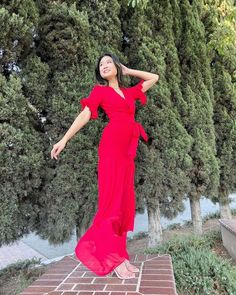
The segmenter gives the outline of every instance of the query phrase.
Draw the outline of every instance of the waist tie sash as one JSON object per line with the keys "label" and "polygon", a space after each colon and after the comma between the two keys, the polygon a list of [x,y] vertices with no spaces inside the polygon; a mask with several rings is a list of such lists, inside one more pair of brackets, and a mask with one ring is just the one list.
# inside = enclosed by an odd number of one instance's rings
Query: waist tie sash
{"label": "waist tie sash", "polygon": [[136,155],[136,150],[137,152],[138,143],[140,135],[141,135],[144,140],[147,141],[148,139],[148,137],[143,127],[139,122],[135,121],[134,124],[134,126],[132,136],[129,147],[128,151],[128,155],[135,159]]}

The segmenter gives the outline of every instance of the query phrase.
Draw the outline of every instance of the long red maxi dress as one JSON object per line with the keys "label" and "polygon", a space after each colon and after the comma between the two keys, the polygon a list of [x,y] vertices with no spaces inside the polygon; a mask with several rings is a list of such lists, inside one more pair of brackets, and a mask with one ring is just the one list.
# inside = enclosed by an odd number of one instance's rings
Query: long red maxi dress
{"label": "long red maxi dress", "polygon": [[80,239],[75,249],[75,253],[78,259],[88,268],[99,276],[103,276],[109,273],[126,259],[130,260],[126,247],[127,231],[133,231],[134,227],[135,209],[135,191],[134,187],[135,165],[134,161],[140,134],[146,142],[149,139],[142,125],[135,120],[135,100],[139,99],[142,105],[146,104],[147,99],[146,95],[142,92],[142,84],[145,80],[142,80],[134,86],[127,88],[120,88],[125,98],[120,95],[110,86],[96,85],[93,88],[89,96],[80,100],[83,109],[88,106],[91,112],[91,119],[97,119],[98,115],[97,111],[99,106],[103,108],[109,119],[108,123],[103,130],[98,148],[98,209],[89,228]]}

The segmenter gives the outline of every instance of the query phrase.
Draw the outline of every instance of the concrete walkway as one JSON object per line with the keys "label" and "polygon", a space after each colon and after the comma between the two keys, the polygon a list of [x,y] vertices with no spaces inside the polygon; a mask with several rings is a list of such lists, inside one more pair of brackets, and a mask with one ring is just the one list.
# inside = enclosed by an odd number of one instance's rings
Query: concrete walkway
{"label": "concrete walkway", "polygon": [[0,269],[2,269],[9,265],[18,261],[22,261],[27,259],[38,258],[42,258],[41,262],[42,261],[47,258],[38,252],[31,248],[23,242],[19,241],[7,246],[2,246],[0,249]]}

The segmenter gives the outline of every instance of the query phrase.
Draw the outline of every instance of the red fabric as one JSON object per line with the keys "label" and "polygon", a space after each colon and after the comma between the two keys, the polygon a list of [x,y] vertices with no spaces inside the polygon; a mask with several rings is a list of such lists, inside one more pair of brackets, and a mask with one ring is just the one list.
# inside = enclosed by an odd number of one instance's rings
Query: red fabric
{"label": "red fabric", "polygon": [[146,142],[148,139],[147,135],[142,125],[134,120],[135,112],[135,102],[138,98],[143,106],[147,100],[145,93],[142,92],[143,79],[139,83],[132,87],[126,88],[121,88],[124,95],[125,99],[115,91],[112,87],[99,85],[95,85],[88,97],[80,100],[83,110],[86,105],[91,109],[91,119],[98,119],[98,107],[102,107],[109,118],[109,122],[103,130],[98,148],[98,209],[93,219],[89,228],[86,232],[80,239],[75,249],[76,256],[85,266],[98,275],[103,276],[109,273],[126,259],[129,259],[129,255],[126,249],[126,243],[127,231],[133,231],[134,227],[135,209],[135,192],[134,187],[135,165],[134,161],[140,135]]}

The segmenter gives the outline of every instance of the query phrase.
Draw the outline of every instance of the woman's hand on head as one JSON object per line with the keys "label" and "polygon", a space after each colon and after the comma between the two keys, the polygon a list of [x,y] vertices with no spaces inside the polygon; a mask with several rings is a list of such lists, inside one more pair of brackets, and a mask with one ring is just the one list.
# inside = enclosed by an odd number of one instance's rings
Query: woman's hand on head
{"label": "woman's hand on head", "polygon": [[121,63],[122,73],[124,75],[128,75],[129,73],[129,68],[127,67],[122,64]]}
{"label": "woman's hand on head", "polygon": [[62,139],[60,141],[53,145],[53,149],[51,151],[51,159],[56,158],[54,159],[58,159],[58,156],[63,149],[64,149],[66,145],[66,141]]}

